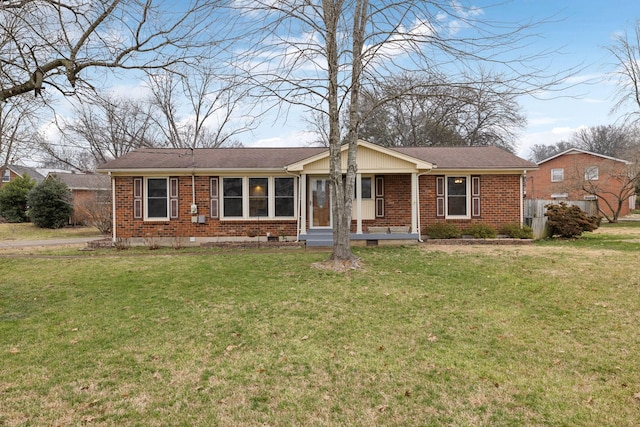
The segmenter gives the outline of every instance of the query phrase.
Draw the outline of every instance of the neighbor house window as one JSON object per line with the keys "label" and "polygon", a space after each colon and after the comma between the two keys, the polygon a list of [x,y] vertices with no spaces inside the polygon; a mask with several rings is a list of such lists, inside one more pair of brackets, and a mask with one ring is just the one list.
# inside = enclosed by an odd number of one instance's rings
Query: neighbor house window
{"label": "neighbor house window", "polygon": [[10,180],[10,170],[8,169],[6,169],[3,174],[2,181],[5,182],[9,182]]}
{"label": "neighbor house window", "polygon": [[168,192],[168,178],[146,178],[146,218],[149,219],[165,220],[169,218],[168,209],[168,201],[169,197]]}
{"label": "neighbor house window", "polygon": [[585,174],[584,179],[587,181],[593,181],[598,180],[599,176],[599,168],[596,166],[590,166],[585,169]]}
{"label": "neighbor house window", "polygon": [[560,168],[556,168],[558,169],[551,169],[551,181],[554,182],[560,182],[564,180],[564,169]]}
{"label": "neighbor house window", "polygon": [[225,217],[243,217],[243,178],[223,178],[223,213]]}
{"label": "neighbor house window", "polygon": [[249,177],[247,178],[222,178],[223,202],[222,210],[224,218],[274,218],[285,217],[289,218],[295,216],[295,186],[293,177]]}
{"label": "neighbor house window", "polygon": [[464,217],[468,216],[468,178],[464,176],[456,176],[454,177],[447,177],[447,189],[446,187],[447,194],[446,198],[447,202],[447,216],[459,216]]}

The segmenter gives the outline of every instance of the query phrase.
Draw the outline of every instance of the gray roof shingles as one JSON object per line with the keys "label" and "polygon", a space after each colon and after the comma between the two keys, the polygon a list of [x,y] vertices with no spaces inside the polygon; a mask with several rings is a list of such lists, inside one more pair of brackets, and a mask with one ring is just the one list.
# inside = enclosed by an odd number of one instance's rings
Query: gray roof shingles
{"label": "gray roof shingles", "polygon": [[[282,169],[286,166],[325,152],[328,148],[303,147],[281,148],[248,148],[188,149],[139,149],[106,163],[97,169],[101,172],[134,170],[191,169],[224,169],[228,170],[275,169]],[[434,164],[440,169],[536,169],[538,166],[498,147],[398,147],[390,149],[409,156]]]}

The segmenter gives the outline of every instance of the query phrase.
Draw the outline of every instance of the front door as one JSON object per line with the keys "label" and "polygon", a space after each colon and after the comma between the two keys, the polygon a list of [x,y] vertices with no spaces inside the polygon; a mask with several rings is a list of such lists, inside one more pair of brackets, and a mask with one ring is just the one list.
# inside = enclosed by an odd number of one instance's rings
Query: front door
{"label": "front door", "polygon": [[331,205],[332,207],[331,199],[330,182],[328,178],[311,178],[310,182],[311,202],[310,206],[311,228],[331,228]]}

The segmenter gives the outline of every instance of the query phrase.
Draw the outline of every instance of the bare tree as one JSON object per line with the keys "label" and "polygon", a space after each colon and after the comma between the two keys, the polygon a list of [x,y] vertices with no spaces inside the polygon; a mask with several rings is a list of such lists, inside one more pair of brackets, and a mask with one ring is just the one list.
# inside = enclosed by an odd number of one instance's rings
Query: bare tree
{"label": "bare tree", "polygon": [[217,74],[211,65],[200,63],[180,70],[149,75],[149,84],[151,95],[149,102],[157,114],[153,115],[157,127],[163,135],[164,144],[178,148],[210,148],[226,146],[237,146],[241,144],[234,139],[240,134],[251,130],[255,124],[255,118],[247,114],[236,118],[244,96],[242,86],[233,79]]}
{"label": "bare tree", "polygon": [[534,144],[530,149],[530,154],[529,159],[534,162],[540,162],[563,152],[568,150],[574,146],[568,141],[560,141],[556,143],[548,145],[549,144]]}
{"label": "bare tree", "polygon": [[614,111],[624,110],[625,106],[630,106],[630,110],[626,115],[626,120],[630,122],[640,122],[640,20],[637,20],[631,34],[626,32],[616,37],[614,43],[609,49],[617,61],[617,68],[613,75],[617,77],[619,87],[617,94],[617,101],[614,107]]}
{"label": "bare tree", "polygon": [[57,141],[50,141],[40,137],[39,145],[48,163],[82,171],[90,171],[100,164],[123,155],[136,148],[158,146],[158,132],[152,119],[153,114],[149,106],[141,100],[108,94],[103,96],[94,95],[91,99],[76,103],[71,118],[58,117],[57,124],[61,139]]}
{"label": "bare tree", "polygon": [[[456,1],[366,0],[236,0],[233,5],[239,10],[245,36],[243,47],[252,47],[238,63],[257,87],[256,96],[271,98],[291,106],[300,106],[327,116],[330,165],[331,194],[334,202],[333,217],[334,246],[330,259],[346,265],[354,261],[349,242],[354,184],[357,168],[356,159],[357,141],[362,121],[388,100],[384,99],[370,106],[370,112],[362,112],[362,92],[375,82],[403,73],[425,70],[448,74],[452,83],[463,81],[469,83],[469,75],[481,61],[492,71],[499,70],[501,88],[508,88],[511,94],[524,94],[550,87],[561,80],[558,76],[545,75],[544,55],[527,55],[524,50],[531,24],[509,26],[486,19],[481,10]],[[342,143],[346,144],[346,170],[341,169]]]}
{"label": "bare tree", "polygon": [[21,159],[27,157],[34,148],[33,140],[35,132],[34,129],[34,123],[38,120],[35,111],[39,105],[35,102],[15,102],[11,100],[7,102],[0,103],[0,176],[2,176],[8,164],[15,163]]}
{"label": "bare tree", "polygon": [[0,7],[0,29],[4,34],[0,48],[0,101],[32,92],[38,97],[46,87],[52,87],[66,95],[84,88],[94,89],[91,82],[99,79],[95,71],[140,70],[159,70],[178,63],[196,61],[201,53],[200,48],[209,47],[215,40],[210,29],[222,30],[229,21],[221,19],[215,20],[213,14],[222,0],[195,0],[188,2],[165,2],[153,0],[2,0]]}
{"label": "bare tree", "polygon": [[616,157],[621,158],[635,145],[640,144],[640,141],[636,141],[631,127],[620,126],[616,125],[601,125],[592,127],[582,128],[578,129],[574,134],[571,139],[573,146],[588,151],[611,157]]}
{"label": "bare tree", "polygon": [[[421,72],[415,75],[392,76],[371,89],[364,92],[361,108],[368,117],[361,123],[360,136],[368,141],[387,146],[472,146],[495,145],[513,152],[518,131],[527,123],[514,96],[507,89],[503,92],[497,83],[500,79],[494,76],[481,74],[479,81],[461,82],[455,84],[448,82],[446,77]],[[370,112],[372,105],[381,104],[375,112]]]}

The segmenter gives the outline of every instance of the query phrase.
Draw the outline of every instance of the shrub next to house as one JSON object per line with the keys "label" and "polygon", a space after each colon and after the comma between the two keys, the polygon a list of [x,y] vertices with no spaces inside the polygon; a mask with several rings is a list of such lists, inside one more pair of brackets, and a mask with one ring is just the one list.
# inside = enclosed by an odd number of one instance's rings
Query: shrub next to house
{"label": "shrub next to house", "polygon": [[551,236],[557,236],[567,238],[579,237],[584,231],[592,231],[598,228],[600,224],[600,218],[593,216],[589,216],[577,206],[569,206],[563,202],[559,204],[546,205],[547,210],[545,214],[548,218],[548,225]]}
{"label": "shrub next to house", "polygon": [[28,195],[29,215],[34,225],[44,228],[62,228],[68,223],[69,217],[73,213],[72,198],[72,194],[65,184],[55,179],[47,179],[32,189]]}
{"label": "shrub next to house", "polygon": [[25,175],[14,178],[0,189],[0,213],[8,222],[15,223],[20,223],[28,221],[27,210],[27,197],[29,193],[36,185],[36,181],[25,174]]}

